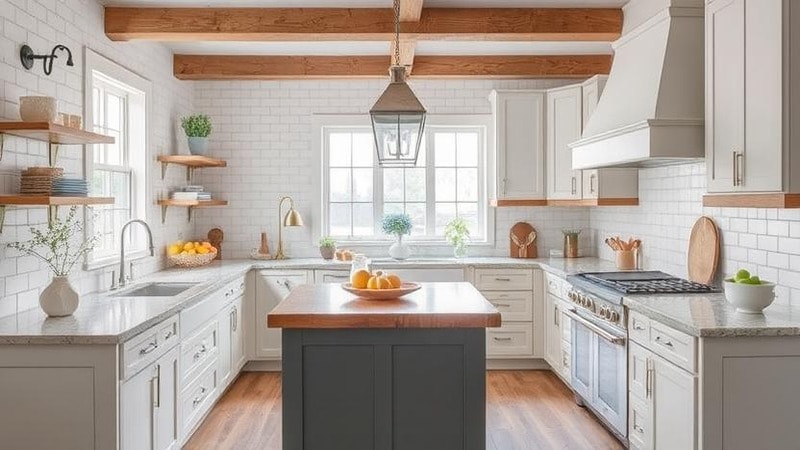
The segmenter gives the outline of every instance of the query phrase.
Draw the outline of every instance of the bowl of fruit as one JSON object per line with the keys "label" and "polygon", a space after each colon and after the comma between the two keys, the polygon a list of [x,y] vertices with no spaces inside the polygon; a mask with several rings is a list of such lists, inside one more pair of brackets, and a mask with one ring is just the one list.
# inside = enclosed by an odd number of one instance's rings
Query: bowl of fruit
{"label": "bowl of fruit", "polygon": [[217,249],[208,242],[178,241],[167,246],[167,254],[170,264],[180,267],[199,267],[210,263],[217,257]]}
{"label": "bowl of fruit", "polygon": [[774,301],[775,296],[774,291],[775,287],[775,283],[764,281],[757,276],[752,276],[747,270],[741,269],[734,276],[724,280],[724,292],[727,301],[736,307],[736,311],[742,313],[755,314],[759,314]]}
{"label": "bowl of fruit", "polygon": [[380,271],[372,272],[365,269],[359,269],[351,274],[351,281],[348,283],[343,283],[341,287],[345,290],[358,296],[365,299],[376,300],[389,300],[396,299],[420,289],[420,284],[408,282],[403,282],[399,276]]}

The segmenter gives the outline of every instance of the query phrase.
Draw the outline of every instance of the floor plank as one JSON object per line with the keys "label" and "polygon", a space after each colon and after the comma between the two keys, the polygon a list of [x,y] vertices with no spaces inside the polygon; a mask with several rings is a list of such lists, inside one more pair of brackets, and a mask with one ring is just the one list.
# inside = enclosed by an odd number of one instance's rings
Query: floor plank
{"label": "floor plank", "polygon": [[[572,393],[555,375],[547,371],[489,371],[487,377],[487,450],[592,449],[618,450],[623,448],[599,423],[593,415],[574,403]],[[281,418],[280,373],[243,372],[211,412],[184,448],[190,450],[233,449],[281,450]]]}

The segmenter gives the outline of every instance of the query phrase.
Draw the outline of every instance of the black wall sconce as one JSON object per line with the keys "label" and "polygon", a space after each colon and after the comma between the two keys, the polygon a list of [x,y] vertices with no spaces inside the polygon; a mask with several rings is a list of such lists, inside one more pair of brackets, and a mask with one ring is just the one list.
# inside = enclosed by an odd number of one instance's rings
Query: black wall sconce
{"label": "black wall sconce", "polygon": [[39,59],[43,60],[44,73],[49,76],[52,72],[53,60],[57,58],[56,52],[62,50],[67,52],[67,58],[66,66],[74,66],[71,51],[65,46],[60,44],[55,46],[49,55],[36,55],[33,51],[27,44],[23,44],[20,50],[20,58],[24,68],[30,70],[34,64],[34,60]]}

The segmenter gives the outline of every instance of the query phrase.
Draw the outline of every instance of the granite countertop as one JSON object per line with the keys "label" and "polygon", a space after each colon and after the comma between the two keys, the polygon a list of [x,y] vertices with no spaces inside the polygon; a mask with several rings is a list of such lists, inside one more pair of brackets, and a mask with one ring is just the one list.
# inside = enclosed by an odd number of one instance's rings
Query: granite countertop
{"label": "granite countertop", "polygon": [[362,300],[334,284],[306,285],[297,287],[267,316],[267,326],[274,328],[322,329],[407,328],[480,328],[501,326],[500,312],[469,282],[437,282],[432,283],[421,283],[421,289],[398,299],[390,300]]}
{"label": "granite countertop", "polygon": [[[152,274],[137,280],[129,289],[151,282],[189,282],[198,284],[175,297],[114,297],[116,292],[97,293],[82,296],[79,307],[72,316],[61,318],[48,318],[38,307],[18,314],[0,318],[0,345],[7,344],[119,344],[143,331],[200,301],[226,284],[254,269],[340,270],[347,271],[350,267],[349,263],[327,262],[319,258],[278,260],[263,261],[247,259],[218,261],[204,267],[191,269],[169,269]],[[562,275],[587,268],[609,267],[611,263],[592,258],[579,258],[576,263],[557,259],[534,259],[488,258],[420,258],[401,262],[379,259],[374,260],[373,267],[390,269],[397,268],[461,268],[469,266],[508,268],[523,268],[540,267]]]}
{"label": "granite countertop", "polygon": [[724,294],[708,294],[633,296],[624,298],[624,304],[631,310],[636,311],[664,324],[691,335],[702,337],[744,337],[767,336],[800,336],[800,308],[794,308],[780,297],[761,314],[748,314],[736,312],[734,307],[726,302]]}

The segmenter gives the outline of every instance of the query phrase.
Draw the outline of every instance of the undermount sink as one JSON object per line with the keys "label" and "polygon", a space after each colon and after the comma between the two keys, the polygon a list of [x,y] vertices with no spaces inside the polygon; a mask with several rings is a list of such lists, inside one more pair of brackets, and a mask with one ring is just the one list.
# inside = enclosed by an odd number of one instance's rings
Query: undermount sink
{"label": "undermount sink", "polygon": [[112,295],[112,297],[173,297],[195,286],[197,283],[181,283],[171,282],[159,283],[148,283],[128,291],[120,292]]}

